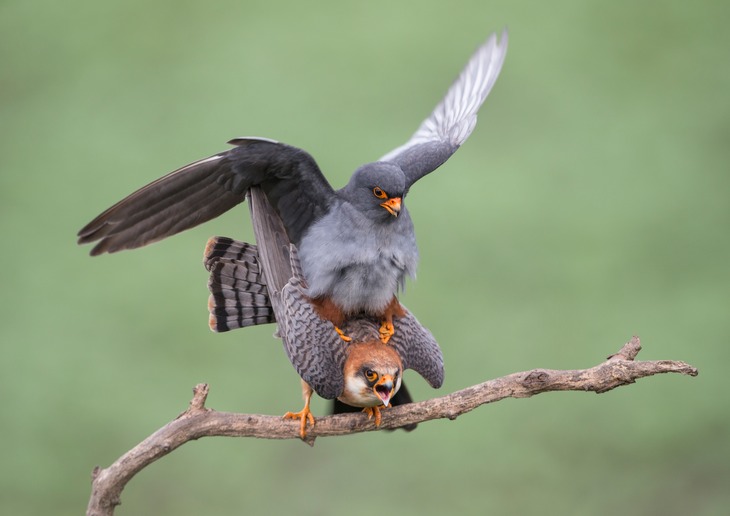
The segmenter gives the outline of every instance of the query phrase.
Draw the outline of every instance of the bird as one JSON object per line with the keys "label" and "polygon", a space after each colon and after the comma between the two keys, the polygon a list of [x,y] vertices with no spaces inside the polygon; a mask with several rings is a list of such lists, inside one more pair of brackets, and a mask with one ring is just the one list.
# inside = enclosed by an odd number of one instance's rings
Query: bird
{"label": "bird", "polygon": [[236,138],[229,141],[233,148],[184,166],[141,188],[103,212],[78,232],[78,244],[97,242],[89,254],[96,255],[141,247],[215,218],[245,200],[247,191],[253,186],[259,186],[282,220],[289,239],[297,249],[307,287],[307,295],[320,317],[332,322],[337,333],[346,341],[348,337],[341,328],[349,318],[365,316],[379,319],[379,339],[386,344],[394,332],[393,319],[407,316],[398,299],[407,278],[414,278],[419,257],[412,220],[404,202],[411,186],[421,178],[440,167],[467,139],[476,125],[477,113],[499,76],[507,52],[508,36],[506,28],[499,39],[493,33],[475,52],[441,101],[406,142],[378,159],[356,169],[345,186],[335,191],[311,155],[302,149],[267,138],[253,137]]}
{"label": "bird", "polygon": [[[414,369],[433,387],[438,389],[444,381],[444,363],[441,349],[431,333],[409,312],[395,321],[397,331],[387,344],[380,340],[377,320],[370,317],[349,318],[343,325],[351,339],[344,343],[332,329],[332,323],[320,317],[307,295],[306,281],[303,277],[295,245],[289,247],[290,278],[281,290],[269,289],[257,246],[225,237],[212,237],[206,245],[203,262],[209,273],[209,327],[217,333],[254,325],[278,322],[277,335],[282,339],[287,356],[301,378],[304,407],[299,412],[287,412],[283,417],[299,421],[299,436],[305,440],[307,424],[314,426],[315,422],[309,405],[314,391],[323,398],[334,400],[333,413],[361,410],[380,427],[383,408],[413,402],[402,380],[405,369]],[[276,240],[268,234],[264,246]],[[413,430],[416,424],[403,426],[407,430]]]}

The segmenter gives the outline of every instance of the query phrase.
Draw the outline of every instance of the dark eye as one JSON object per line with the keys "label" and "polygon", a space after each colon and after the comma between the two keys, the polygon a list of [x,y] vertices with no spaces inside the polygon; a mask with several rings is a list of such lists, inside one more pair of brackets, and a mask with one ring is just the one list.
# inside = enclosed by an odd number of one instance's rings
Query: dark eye
{"label": "dark eye", "polygon": [[377,378],[377,373],[369,369],[366,369],[365,371],[365,375],[369,382],[370,381],[375,381]]}
{"label": "dark eye", "polygon": [[379,187],[375,187],[374,189],[373,187],[373,194],[378,198],[382,199],[386,199],[387,198],[387,194],[380,188]]}

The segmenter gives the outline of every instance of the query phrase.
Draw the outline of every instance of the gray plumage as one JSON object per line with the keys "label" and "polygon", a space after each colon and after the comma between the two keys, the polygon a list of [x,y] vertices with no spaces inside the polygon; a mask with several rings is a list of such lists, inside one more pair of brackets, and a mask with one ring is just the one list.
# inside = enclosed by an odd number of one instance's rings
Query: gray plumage
{"label": "gray plumage", "polygon": [[[294,276],[280,293],[285,310],[279,320],[279,331],[283,337],[289,358],[300,376],[323,398],[332,399],[340,395],[344,387],[343,371],[346,358],[348,345],[339,338],[331,322],[322,319],[316,312],[307,297],[306,282],[296,266],[297,254],[293,247],[291,254]],[[395,332],[388,344],[394,347],[403,362],[404,369],[413,369],[426,379],[433,388],[442,386],[444,375],[443,356],[437,343],[430,332],[421,325],[411,313],[407,312],[405,316],[394,320]],[[363,316],[348,319],[341,329],[355,342],[379,342],[379,319]]]}
{"label": "gray plumage", "polygon": [[414,182],[440,166],[465,142],[475,126],[477,113],[499,75],[507,47],[507,34],[504,30],[500,42],[494,34],[475,53],[441,102],[408,141],[379,160],[358,168],[344,188],[335,191],[326,180],[313,158],[305,151],[272,140],[257,138],[239,138],[230,141],[234,148],[188,165],[144,187],[105,211],[79,232],[79,243],[98,242],[91,251],[92,255],[134,248],[156,241],[216,217],[244,200],[247,190],[258,184],[283,221],[289,240],[297,246],[311,297],[328,297],[346,314],[366,313],[376,315],[392,300],[407,277],[415,274],[418,256],[412,221],[404,205],[398,213],[383,207],[383,200],[403,199]]}
{"label": "gray plumage", "polygon": [[[311,226],[305,238],[301,239],[299,253],[305,277],[310,286],[309,293],[312,298],[323,296],[330,297],[345,313],[376,313],[387,305],[397,291],[403,287],[406,276],[415,277],[418,255],[413,225],[407,210],[403,209],[398,217],[394,218],[376,202],[371,214],[366,206],[358,206],[358,201],[364,197],[367,204],[370,200],[372,186],[354,187],[349,183],[329,212]],[[374,165],[370,165],[356,181],[363,181],[364,185],[379,184],[385,190],[385,178],[371,179]],[[382,171],[397,177],[403,173],[391,164],[382,164]],[[403,187],[401,182],[399,189],[392,188],[386,191],[402,197]]]}

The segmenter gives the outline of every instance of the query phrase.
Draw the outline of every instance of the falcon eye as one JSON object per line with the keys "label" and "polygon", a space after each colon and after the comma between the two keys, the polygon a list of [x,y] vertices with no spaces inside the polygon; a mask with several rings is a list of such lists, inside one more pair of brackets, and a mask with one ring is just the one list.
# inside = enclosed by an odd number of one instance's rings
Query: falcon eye
{"label": "falcon eye", "polygon": [[378,375],[373,371],[369,369],[368,368],[365,372],[365,375],[369,382],[370,380],[371,382],[376,380]]}
{"label": "falcon eye", "polygon": [[374,187],[372,191],[374,195],[378,198],[382,199],[386,199],[387,195],[382,189],[378,187]]}

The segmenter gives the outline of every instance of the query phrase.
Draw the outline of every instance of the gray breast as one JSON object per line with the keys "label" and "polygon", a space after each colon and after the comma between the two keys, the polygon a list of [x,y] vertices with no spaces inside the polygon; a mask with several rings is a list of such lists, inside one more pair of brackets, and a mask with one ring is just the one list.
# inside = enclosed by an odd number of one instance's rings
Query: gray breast
{"label": "gray breast", "polygon": [[406,276],[415,276],[418,256],[412,222],[405,208],[398,217],[383,224],[374,223],[368,220],[353,207],[346,203],[339,206],[312,226],[302,240],[299,249],[299,257],[305,278],[309,285],[308,293],[311,297],[328,296],[345,312],[354,313],[361,312],[376,313],[383,310],[403,285]]}

